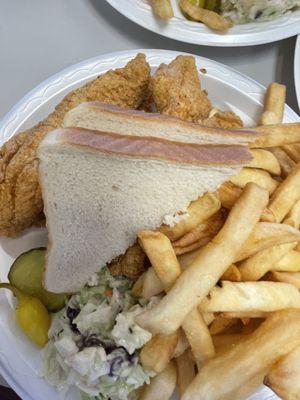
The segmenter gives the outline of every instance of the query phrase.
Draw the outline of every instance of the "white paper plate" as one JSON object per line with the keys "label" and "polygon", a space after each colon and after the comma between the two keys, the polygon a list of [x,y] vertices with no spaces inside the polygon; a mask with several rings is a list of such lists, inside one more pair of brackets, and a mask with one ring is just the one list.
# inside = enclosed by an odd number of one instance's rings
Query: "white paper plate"
{"label": "white paper plate", "polygon": [[212,30],[201,24],[187,20],[182,14],[178,5],[178,0],[171,0],[174,10],[175,17],[166,22],[161,20],[154,16],[148,0],[105,0],[112,6],[122,14],[134,22],[149,30],[170,38],[189,43],[211,46],[231,46],[246,46],[263,44],[273,42],[296,35],[300,33],[300,10],[290,13],[285,16],[272,21],[256,23],[251,23],[234,26],[225,33],[219,33]]}
{"label": "white paper plate", "polygon": [[294,74],[295,86],[298,103],[299,108],[300,110],[300,36],[299,34],[296,43],[294,61]]}
{"label": "white paper plate", "polygon": [[[25,96],[5,117],[0,123],[0,145],[18,131],[31,126],[48,114],[65,94],[76,87],[112,68],[122,67],[137,54],[136,50],[103,55],[70,67],[48,79]],[[16,324],[12,297],[2,290],[0,296],[0,373],[14,390],[25,400],[39,400],[44,399],[59,400],[58,393],[45,382],[39,375],[41,362],[39,352],[26,338]],[[230,109],[239,114],[248,125],[254,124],[261,111],[264,88],[254,81],[227,67],[210,60],[196,56],[197,67],[206,69],[207,73],[201,76],[203,88],[207,89],[213,104],[225,109]],[[0,280],[5,281],[12,261],[21,253],[32,248],[41,246],[46,244],[46,233],[44,229],[34,229],[28,231],[16,239],[0,238]],[[180,53],[160,50],[138,50],[146,54],[149,62],[154,69],[162,62],[168,63]],[[266,388],[250,399],[264,400],[277,398]],[[290,108],[286,106],[285,117],[286,122],[298,121],[299,117]],[[78,394],[74,390],[67,399],[78,400]]]}

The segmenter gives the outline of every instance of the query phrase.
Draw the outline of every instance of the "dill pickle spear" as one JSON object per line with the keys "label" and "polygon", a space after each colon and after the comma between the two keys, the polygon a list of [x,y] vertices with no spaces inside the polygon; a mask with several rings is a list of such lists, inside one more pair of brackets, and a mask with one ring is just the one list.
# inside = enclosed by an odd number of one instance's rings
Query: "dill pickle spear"
{"label": "dill pickle spear", "polygon": [[42,302],[49,311],[57,311],[64,307],[66,298],[64,294],[57,294],[49,292],[43,287],[43,276],[45,264],[45,258],[46,248],[38,248],[29,251],[22,254],[16,259],[11,267],[8,277],[10,283],[16,288],[28,295],[36,297]]}

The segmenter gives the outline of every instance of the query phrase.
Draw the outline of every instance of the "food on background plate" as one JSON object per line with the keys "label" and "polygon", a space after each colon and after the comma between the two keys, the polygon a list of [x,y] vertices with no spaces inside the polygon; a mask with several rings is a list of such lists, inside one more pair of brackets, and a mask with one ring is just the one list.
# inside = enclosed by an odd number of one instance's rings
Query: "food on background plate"
{"label": "food on background plate", "polygon": [[173,9],[171,5],[170,0],[150,0],[151,4],[153,8],[154,13],[158,16],[163,19],[168,19],[173,17],[174,16]]}
{"label": "food on background plate", "polygon": [[194,21],[198,21],[203,23],[210,28],[219,31],[224,31],[228,29],[233,26],[232,22],[228,19],[224,18],[223,16],[216,12],[200,6],[198,1],[192,0],[179,0],[179,4],[182,11],[188,18]]}
{"label": "food on background plate", "polygon": [[222,15],[231,19],[235,24],[253,22],[265,21],[274,19],[293,11],[299,9],[300,5],[300,0],[221,0]]}
{"label": "food on background plate", "polygon": [[[47,223],[52,242],[47,254],[46,283],[51,271],[51,290],[77,292],[67,298],[67,306],[53,316],[48,343],[43,351],[44,373],[47,379],[63,393],[73,384],[80,389],[85,400],[169,399],[177,381],[183,399],[199,398],[233,400],[245,397],[264,381],[276,391],[280,389],[286,398],[293,393],[290,379],[283,383],[272,372],[272,365],[282,359],[282,371],[296,362],[287,355],[299,345],[299,270],[299,195],[290,182],[297,173],[299,124],[282,124],[282,111],[284,107],[284,88],[280,88],[281,96],[276,96],[276,84],[269,87],[264,110],[273,118],[261,118],[262,127],[243,129],[238,117],[213,108],[199,82],[195,64],[191,56],[180,56],[168,66],[162,66],[142,93],[138,85],[139,109],[158,110],[164,115],[127,110],[100,102],[77,104],[64,116],[63,129],[48,134],[39,147],[41,178]],[[33,315],[20,323],[26,334],[36,343],[44,346],[50,317],[42,302],[46,298],[41,295],[44,249],[36,249],[19,257],[10,270],[10,282],[25,292],[27,306],[39,302],[44,314],[36,333],[42,329],[43,339],[39,344],[32,332],[39,322]],[[166,317],[157,328],[160,333],[153,335],[145,327],[145,318],[161,307],[175,290],[177,294]],[[246,264],[253,265],[259,277],[246,282]],[[279,206],[269,208],[278,196],[283,218],[274,218]],[[277,181],[272,200],[268,202],[269,182]],[[243,180],[228,181],[242,169]],[[280,193],[288,193],[291,188],[293,196],[287,201]],[[199,285],[203,302],[195,289]],[[52,294],[62,301],[66,296]],[[57,255],[59,263],[54,262],[53,254]],[[27,295],[40,295],[40,300]],[[287,164],[283,154],[292,161]],[[50,301],[50,309],[57,309]],[[180,313],[180,321],[173,325]],[[256,179],[263,174],[267,179]],[[200,280],[204,271],[206,279]]]}
{"label": "food on background plate", "polygon": [[[221,31],[225,31],[236,24],[253,23],[272,20],[295,11],[299,9],[300,5],[300,0],[177,0],[184,16],[193,21],[201,22],[213,30]],[[152,0],[152,5],[154,13],[160,18],[167,19],[175,17],[169,0]]]}

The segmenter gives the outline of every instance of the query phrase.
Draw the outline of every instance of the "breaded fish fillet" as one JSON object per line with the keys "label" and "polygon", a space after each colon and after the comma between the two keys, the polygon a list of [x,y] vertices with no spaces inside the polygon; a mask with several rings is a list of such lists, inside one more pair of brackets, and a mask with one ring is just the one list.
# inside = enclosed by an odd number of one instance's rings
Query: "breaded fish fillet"
{"label": "breaded fish fillet", "polygon": [[154,75],[151,79],[151,87],[155,104],[159,113],[173,116],[185,120],[197,122],[208,117],[212,107],[206,92],[201,90],[199,76],[194,57],[190,56],[179,56],[168,65],[161,64]]}
{"label": "breaded fish fillet", "polygon": [[240,117],[235,114],[234,112],[228,111],[222,111],[216,110],[218,111],[208,118],[201,121],[202,124],[206,126],[219,128],[226,129],[238,129],[243,127],[243,123]]}
{"label": "breaded fish fillet", "polygon": [[127,249],[124,255],[118,257],[112,261],[109,265],[110,272],[115,276],[125,276],[135,281],[147,268],[147,259],[146,255],[139,245],[137,243]]}
{"label": "breaded fish fillet", "polygon": [[38,180],[38,161],[36,157],[36,149],[46,133],[61,126],[65,113],[83,102],[93,101],[97,100],[117,105],[126,108],[136,109],[141,105],[148,91],[150,75],[150,67],[143,54],[139,54],[123,68],[111,70],[92,81],[68,94],[48,117],[34,127],[11,138],[0,150],[0,235],[9,236],[14,236],[34,224],[38,224],[41,220],[43,208],[43,203]]}

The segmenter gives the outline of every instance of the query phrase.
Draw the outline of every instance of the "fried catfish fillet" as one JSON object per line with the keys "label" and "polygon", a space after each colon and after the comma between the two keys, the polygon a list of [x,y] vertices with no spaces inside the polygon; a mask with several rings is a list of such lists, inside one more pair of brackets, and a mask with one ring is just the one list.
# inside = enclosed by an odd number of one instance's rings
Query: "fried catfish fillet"
{"label": "fried catfish fillet", "polygon": [[92,81],[68,94],[48,117],[34,127],[12,137],[0,150],[0,235],[9,236],[15,236],[32,225],[40,223],[43,209],[43,202],[38,180],[38,161],[36,157],[36,149],[46,133],[61,126],[65,115],[68,111],[83,102],[93,101],[97,100],[126,108],[137,109],[142,103],[148,91],[150,75],[150,67],[143,54],[139,54],[123,68],[111,70]]}
{"label": "fried catfish fillet", "polygon": [[197,122],[208,117],[212,107],[206,92],[201,90],[199,76],[194,57],[190,56],[179,56],[168,65],[161,64],[154,75],[151,79],[151,87],[155,104],[159,113],[173,116],[184,120]]}
{"label": "fried catfish fillet", "polygon": [[225,129],[236,129],[241,128],[243,127],[243,123],[240,117],[233,112],[229,111],[224,111],[216,110],[216,112],[211,116],[201,121],[202,124],[206,126]]}
{"label": "fried catfish fillet", "polygon": [[110,263],[109,268],[112,275],[116,276],[120,275],[128,277],[129,279],[136,280],[147,268],[147,262],[146,255],[137,243],[127,249],[124,255],[120,256],[116,258]]}

